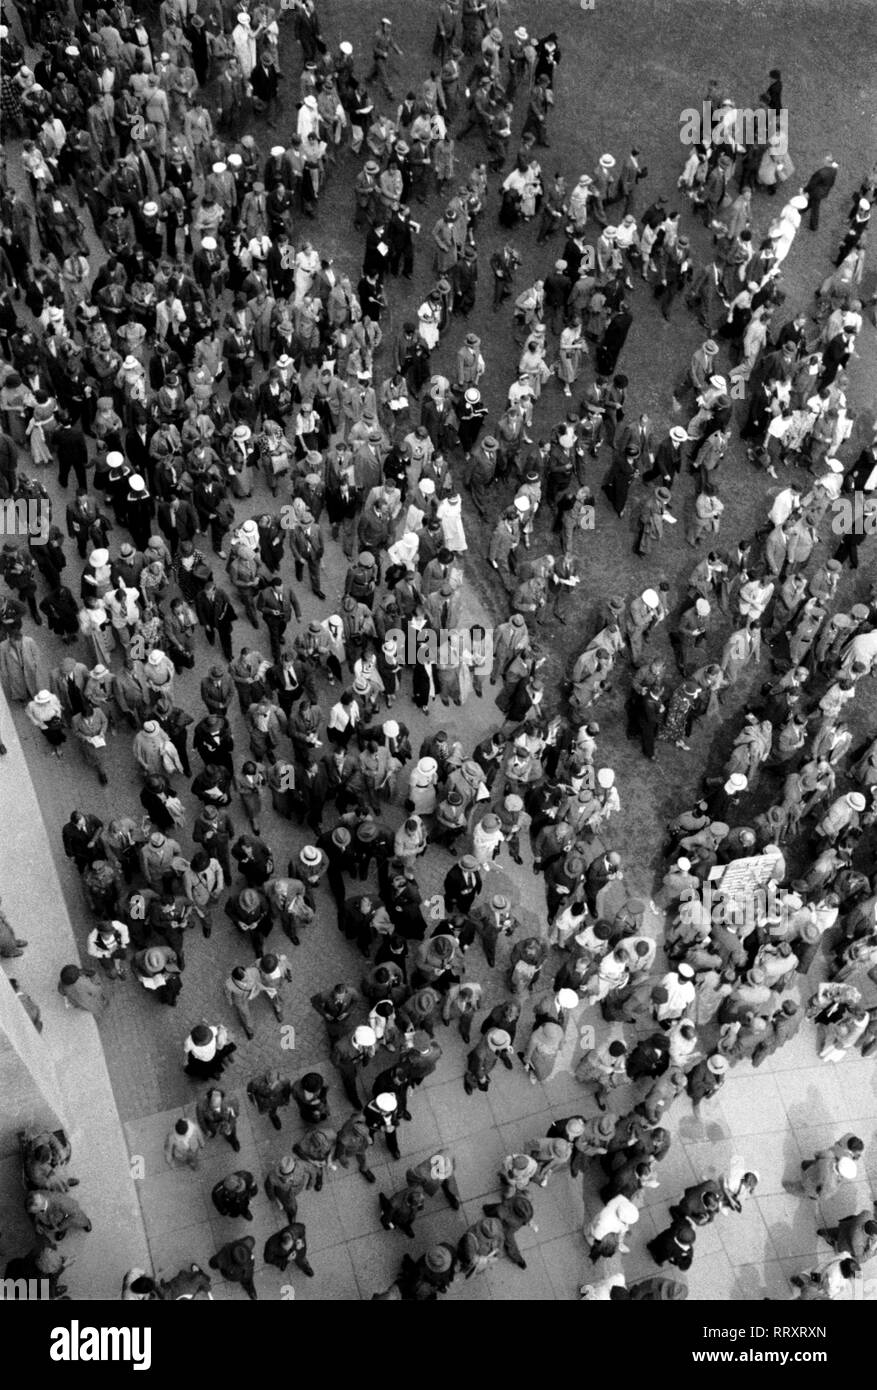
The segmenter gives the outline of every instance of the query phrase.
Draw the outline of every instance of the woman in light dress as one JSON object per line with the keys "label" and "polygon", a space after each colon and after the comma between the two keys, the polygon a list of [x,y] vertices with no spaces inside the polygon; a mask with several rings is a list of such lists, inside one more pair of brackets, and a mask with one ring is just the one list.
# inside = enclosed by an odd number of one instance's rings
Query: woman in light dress
{"label": "woman in light dress", "polygon": [[561,332],[556,370],[557,379],[563,384],[563,394],[569,398],[572,394],[572,386],[577,380],[584,358],[587,354],[587,346],[579,325],[568,325]]}

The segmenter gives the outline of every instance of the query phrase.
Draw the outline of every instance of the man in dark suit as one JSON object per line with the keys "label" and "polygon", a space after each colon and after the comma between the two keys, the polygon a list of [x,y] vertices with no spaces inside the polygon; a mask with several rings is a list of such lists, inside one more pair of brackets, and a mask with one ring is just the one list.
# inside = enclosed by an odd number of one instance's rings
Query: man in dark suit
{"label": "man in dark suit", "polygon": [[606,328],[597,349],[596,362],[597,370],[600,375],[607,377],[613,374],[632,322],[632,316],[626,303],[622,301],[617,312],[613,315]]}
{"label": "man in dark suit", "polygon": [[73,472],[78,488],[85,490],[87,486],[87,474],[88,452],[82,428],[79,423],[71,423],[69,416],[64,412],[59,414],[60,423],[53,436],[52,445],[58,460],[58,481],[62,489],[67,489],[70,472]]}
{"label": "man in dark suit", "polygon": [[836,179],[838,164],[830,155],[825,158],[822,166],[813,174],[804,186],[802,191],[809,199],[810,214],[809,219],[809,228],[814,231],[818,229],[821,202],[827,197],[834,185]]}
{"label": "man in dark suit", "polygon": [[684,449],[688,438],[686,430],[681,426],[674,426],[660,442],[655,453],[653,467],[643,475],[644,482],[657,482],[670,489],[681,469]]}
{"label": "man in dark suit", "polygon": [[219,589],[211,578],[196,597],[195,604],[198,620],[204,627],[208,642],[212,645],[218,632],[222,653],[229,662],[232,658],[231,629],[236,617],[236,613],[227,595]]}
{"label": "man in dark suit", "polygon": [[149,451],[149,445],[152,432],[144,418],[135,421],[132,428],[127,431],[124,438],[124,449],[126,458],[133,472],[147,479],[149,487],[153,486],[155,462]]}
{"label": "man in dark suit", "polygon": [[616,430],[613,442],[614,449],[619,452],[624,452],[629,444],[635,444],[640,450],[640,466],[652,465],[655,460],[655,446],[654,433],[649,417],[645,414],[641,414],[637,421],[623,420]]}
{"label": "man in dark suit", "polygon": [[464,855],[458,863],[453,865],[446,875],[443,884],[446,910],[468,914],[475,900],[482,891],[482,878],[477,866],[477,860],[472,855]]}
{"label": "man in dark suit", "polygon": [[847,472],[843,484],[843,492],[852,493],[859,491],[870,493],[877,489],[877,433],[869,445],[863,449],[853,465]]}

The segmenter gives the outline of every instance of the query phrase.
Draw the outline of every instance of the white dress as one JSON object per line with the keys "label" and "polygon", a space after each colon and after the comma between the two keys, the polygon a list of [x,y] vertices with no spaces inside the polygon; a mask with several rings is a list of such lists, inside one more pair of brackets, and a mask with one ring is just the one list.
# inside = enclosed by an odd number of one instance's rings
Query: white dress
{"label": "white dress", "polygon": [[460,498],[447,498],[440,503],[437,512],[437,516],[441,523],[445,544],[450,551],[457,553],[467,551],[467,544],[462,517],[462,506]]}
{"label": "white dress", "polygon": [[239,62],[244,79],[249,81],[256,63],[256,39],[250,27],[237,24],[232,31],[232,40],[236,56]]}
{"label": "white dress", "polygon": [[295,255],[295,270],[294,274],[295,284],[294,303],[301,304],[310,293],[314,278],[319,268],[319,257],[315,250],[309,252],[302,250]]}

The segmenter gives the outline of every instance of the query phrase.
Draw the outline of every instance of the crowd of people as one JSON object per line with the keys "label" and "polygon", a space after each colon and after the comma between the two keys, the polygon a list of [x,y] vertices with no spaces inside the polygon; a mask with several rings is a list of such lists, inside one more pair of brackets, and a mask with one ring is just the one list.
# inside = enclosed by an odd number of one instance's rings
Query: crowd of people
{"label": "crowd of people", "polygon": [[[782,142],[740,144],[733,98],[711,87],[722,120],[690,153],[674,195],[645,200],[643,152],[604,156],[572,186],[545,169],[561,40],[513,27],[502,0],[442,0],[426,75],[398,103],[391,86],[402,51],[382,18],[368,56],[324,29],[313,0],[286,7],[164,0],[146,24],[124,4],[43,10],[22,1],[0,31],[4,128],[23,173],[3,162],[0,244],[0,498],[49,520],[0,554],[0,678],[51,757],[82,759],[85,789],[62,834],[91,915],[84,965],[67,964],[57,986],[68,1005],[102,1017],[128,972],[157,1004],[186,1011],[185,964],[224,918],[240,939],[242,963],[216,984],[214,1017],[191,1024],[179,1051],[197,1107],[167,1135],[166,1163],[197,1168],[204,1145],[220,1137],[237,1153],[240,1100],[218,1084],[265,1014],[286,1023],[297,946],[338,923],[355,977],[312,996],[349,1108],[330,1112],[326,1077],[269,1070],[243,1082],[249,1102],[276,1127],[293,1100],[307,1131],[263,1178],[286,1224],[265,1245],[264,1263],[313,1275],[298,1200],[352,1160],[368,1183],[373,1145],[404,1163],[400,1140],[450,1027],[467,1048],[459,1105],[493,1085],[498,1063],[545,1082],[568,1052],[573,1019],[609,1023],[575,1064],[583,1104],[499,1164],[500,1196],[463,1235],[406,1258],[382,1299],[431,1300],[504,1257],[525,1268],[516,1233],[535,1222],[539,1188],[564,1171],[586,1184],[585,1252],[592,1265],[622,1253],[673,1137],[661,1118],[684,1092],[699,1117],[739,1061],[758,1066],[814,1018],[824,1062],[877,1049],[877,897],[866,859],[877,814],[877,738],[855,743],[849,714],[877,663],[877,588],[842,612],[835,594],[868,537],[851,529],[830,552],[836,503],[877,500],[877,436],[842,461],[856,421],[845,372],[867,319],[860,296],[875,175],[857,185],[833,262],[808,311],[785,318],[782,267],[806,218],[814,232],[838,169],[830,155],[758,235],[754,222],[795,171]],[[734,729],[726,765],[668,827],[665,868],[651,898],[615,845],[624,808],[593,707],[620,686],[629,736],[653,762],[664,744],[686,752],[697,724]],[[658,1272],[639,1282],[596,1271],[584,1299],[681,1300],[693,1256],[698,1227],[740,1210],[759,1178],[740,1160],[683,1192],[649,1250]],[[689,475],[695,479],[687,543],[705,552],[677,590],[664,578],[608,600],[586,634],[587,541],[596,513],[636,516],[634,551],[653,568]],[[668,429],[624,408],[631,384],[619,368],[642,281],[668,320],[679,303],[708,335],[670,391]],[[465,330],[449,377],[431,359],[477,303],[481,231],[497,218],[503,242],[488,258],[492,308],[522,348],[504,408],[492,421],[480,388],[490,368],[480,336]],[[41,1135],[27,1178],[36,1245],[22,1260],[63,1291],[58,1240],[91,1224],[67,1193],[60,1139]],[[442,1147],[378,1197],[382,1226],[413,1238],[429,1197],[459,1209],[466,1176]],[[844,1298],[876,1243],[872,1213],[851,1213],[823,1236],[838,1259],[795,1278],[795,1297]],[[753,485],[765,484],[765,521],[753,536],[719,550],[723,461],[738,427]],[[320,197],[345,177],[364,253],[358,279],[319,249]],[[485,555],[508,604],[491,629],[474,619],[467,528],[497,514]],[[802,1167],[802,1201],[855,1177],[863,1141],[851,1134]],[[111,752],[138,770],[141,803],[103,816],[89,808],[88,775],[107,786]],[[210,1275],[195,1265],[168,1280],[129,1270],[123,1298],[209,1297]],[[541,929],[490,881],[498,860],[513,879],[525,856],[546,887]],[[234,1236],[209,1264],[256,1299],[254,1238]],[[553,624],[584,633],[557,702],[543,676]],[[218,1213],[248,1221],[259,1180],[240,1168],[212,1188]],[[465,704],[495,698],[499,713],[488,737],[467,738]],[[424,891],[417,862],[439,849],[454,856],[437,896]],[[531,286],[516,283],[528,222],[547,267]],[[701,216],[713,235],[714,260],[696,266],[684,219]],[[406,702],[443,722],[416,747],[398,708]],[[771,674],[738,714],[732,688],[766,656]],[[435,286],[419,304],[406,302],[416,256],[431,258]],[[302,56],[297,78],[279,69],[280,25],[292,26]],[[346,571],[337,612],[326,598],[324,564],[342,555]],[[502,1000],[487,1010],[472,965],[481,955]],[[554,376],[552,422],[534,439],[534,409]],[[0,955],[20,957],[28,945],[0,915]],[[262,834],[266,804],[291,827],[283,845]],[[679,670],[648,651],[663,623]],[[71,654],[55,661],[37,630],[45,624]],[[302,619],[304,575],[323,616]],[[781,108],[781,76],[773,69],[765,102]],[[607,508],[589,483],[601,458]],[[40,1008],[18,990],[36,1027]]]}

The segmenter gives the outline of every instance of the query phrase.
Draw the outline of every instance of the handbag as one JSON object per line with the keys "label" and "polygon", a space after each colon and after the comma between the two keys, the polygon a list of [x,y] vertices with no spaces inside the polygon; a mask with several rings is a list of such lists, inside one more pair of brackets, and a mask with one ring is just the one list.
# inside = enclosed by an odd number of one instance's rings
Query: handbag
{"label": "handbag", "polygon": [[163,769],[169,776],[179,772],[179,768],[178,759],[166,749],[161,753],[161,761]]}

